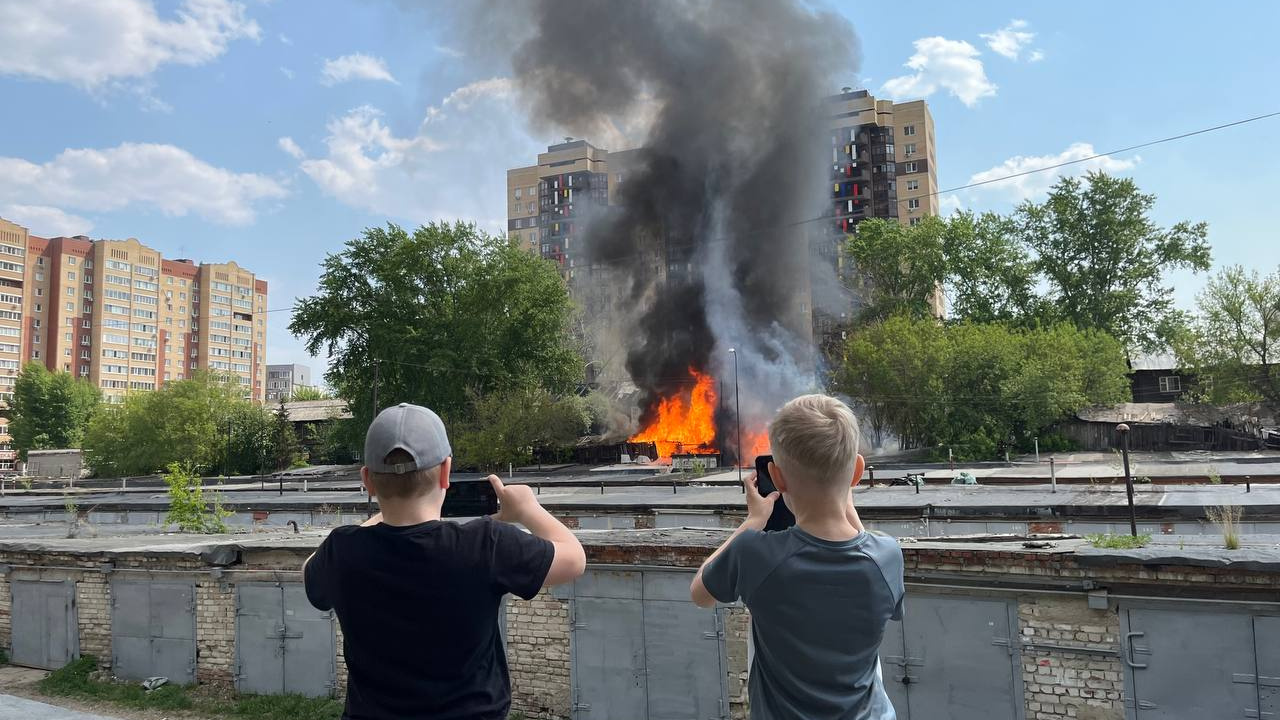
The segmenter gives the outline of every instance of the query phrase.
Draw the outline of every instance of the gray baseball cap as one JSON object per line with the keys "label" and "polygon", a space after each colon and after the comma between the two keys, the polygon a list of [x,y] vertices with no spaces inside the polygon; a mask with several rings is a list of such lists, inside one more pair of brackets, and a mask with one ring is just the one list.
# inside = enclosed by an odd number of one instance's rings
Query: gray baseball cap
{"label": "gray baseball cap", "polygon": [[[443,422],[437,414],[425,407],[404,403],[380,411],[368,429],[364,449],[365,464],[371,472],[399,474],[431,468],[441,464],[452,453]],[[398,449],[403,450],[413,457],[414,462],[389,464],[384,460],[392,451]]]}

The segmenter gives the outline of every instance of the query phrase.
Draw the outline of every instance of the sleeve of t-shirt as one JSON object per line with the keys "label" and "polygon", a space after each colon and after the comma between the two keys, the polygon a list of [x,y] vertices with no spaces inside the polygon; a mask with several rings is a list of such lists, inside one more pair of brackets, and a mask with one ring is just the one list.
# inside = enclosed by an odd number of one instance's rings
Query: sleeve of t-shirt
{"label": "sleeve of t-shirt", "polygon": [[752,575],[753,563],[743,561],[753,545],[757,544],[763,534],[757,531],[745,530],[731,541],[727,547],[702,570],[703,585],[714,599],[723,603],[731,603],[741,599],[746,600],[752,586],[749,575]]}
{"label": "sleeve of t-shirt", "polygon": [[505,522],[492,521],[493,530],[492,579],[497,588],[504,593],[511,593],[526,600],[532,599],[540,591],[552,564],[555,548],[553,543],[524,531],[514,525]]}
{"label": "sleeve of t-shirt", "polygon": [[314,554],[305,564],[303,575],[305,593],[312,606],[319,610],[324,611],[332,610],[334,604],[332,595],[331,564],[332,545],[330,536],[323,541]]}

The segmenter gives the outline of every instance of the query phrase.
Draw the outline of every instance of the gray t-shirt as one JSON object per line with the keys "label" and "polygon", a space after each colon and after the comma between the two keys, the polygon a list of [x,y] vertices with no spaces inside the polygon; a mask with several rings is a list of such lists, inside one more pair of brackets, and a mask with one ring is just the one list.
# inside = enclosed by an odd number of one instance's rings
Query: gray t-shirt
{"label": "gray t-shirt", "polygon": [[878,673],[878,652],[887,620],[901,618],[904,591],[902,551],[891,537],[864,532],[847,541],[826,541],[795,527],[779,532],[743,531],[703,572],[703,583],[713,597],[728,604],[741,598],[751,612],[755,654],[748,681],[752,720],[897,720]]}

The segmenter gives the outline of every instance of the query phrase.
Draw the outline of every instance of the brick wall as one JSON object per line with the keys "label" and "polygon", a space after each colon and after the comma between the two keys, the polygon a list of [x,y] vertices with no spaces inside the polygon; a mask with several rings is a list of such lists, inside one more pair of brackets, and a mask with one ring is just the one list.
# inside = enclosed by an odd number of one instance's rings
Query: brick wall
{"label": "brick wall", "polygon": [[12,646],[11,623],[12,599],[9,580],[10,576],[6,574],[0,577],[0,648],[8,649]]}
{"label": "brick wall", "polygon": [[111,604],[110,589],[106,574],[92,572],[83,574],[75,584],[75,592],[78,622],[80,653],[84,655],[93,655],[97,657],[99,666],[105,668],[110,667],[112,662],[111,641]]}
{"label": "brick wall", "polygon": [[567,600],[556,598],[544,591],[529,602],[513,597],[509,598],[507,606],[507,657],[512,689],[512,709],[530,718],[558,719],[570,717],[572,698],[570,659],[569,605]]}
{"label": "brick wall", "polygon": [[211,578],[196,582],[196,617],[197,683],[228,687],[234,686],[234,651],[236,619],[234,586],[229,582]]}
{"label": "brick wall", "polygon": [[748,637],[750,630],[749,614],[744,606],[726,608],[724,617],[725,651],[727,660],[728,694],[731,719],[736,720],[745,720],[748,712],[748,690],[747,685],[749,665],[748,660]]}
{"label": "brick wall", "polygon": [[1108,610],[1092,610],[1078,597],[1036,595],[1021,597],[1017,606],[1023,644],[1041,643],[1080,649],[1076,652],[1057,648],[1023,649],[1022,660],[1027,720],[1123,720],[1123,668],[1118,654],[1120,629],[1118,613]]}

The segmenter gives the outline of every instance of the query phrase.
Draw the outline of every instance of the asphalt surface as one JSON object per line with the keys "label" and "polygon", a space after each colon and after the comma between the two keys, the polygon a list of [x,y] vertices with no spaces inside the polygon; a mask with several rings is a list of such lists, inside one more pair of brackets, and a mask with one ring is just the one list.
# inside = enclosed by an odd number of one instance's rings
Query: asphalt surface
{"label": "asphalt surface", "polygon": [[119,720],[125,716],[107,716],[85,713],[72,710],[9,695],[0,694],[0,720]]}

